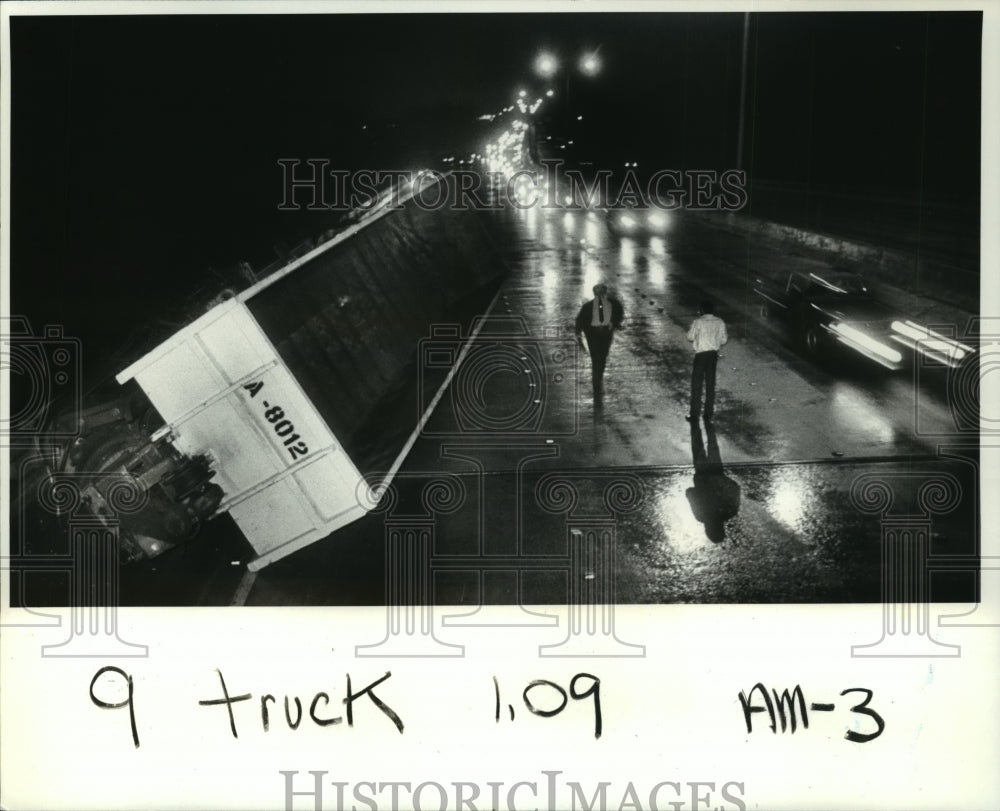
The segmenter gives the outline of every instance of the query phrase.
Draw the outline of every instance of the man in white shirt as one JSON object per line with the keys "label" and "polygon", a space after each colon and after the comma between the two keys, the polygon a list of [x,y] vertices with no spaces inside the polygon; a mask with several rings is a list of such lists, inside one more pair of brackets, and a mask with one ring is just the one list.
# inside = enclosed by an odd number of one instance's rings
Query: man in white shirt
{"label": "man in white shirt", "polygon": [[705,390],[704,418],[707,423],[713,419],[716,371],[719,350],[728,340],[725,322],[714,315],[714,304],[710,301],[704,301],[699,308],[699,316],[693,323],[687,335],[688,340],[692,342],[695,353],[693,366],[690,411],[686,418],[690,421],[697,420],[701,414],[701,398],[703,385]]}

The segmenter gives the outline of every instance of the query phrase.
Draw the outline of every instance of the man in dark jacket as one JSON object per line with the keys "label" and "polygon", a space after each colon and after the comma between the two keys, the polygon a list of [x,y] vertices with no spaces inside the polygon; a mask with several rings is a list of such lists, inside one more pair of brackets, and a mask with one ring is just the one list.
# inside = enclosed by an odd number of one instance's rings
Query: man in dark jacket
{"label": "man in dark jacket", "polygon": [[586,335],[588,349],[592,363],[592,379],[595,404],[603,401],[603,376],[615,329],[620,329],[625,315],[622,303],[609,295],[607,286],[601,282],[593,287],[594,298],[583,305],[576,318],[575,330],[578,343],[583,347],[581,334]]}

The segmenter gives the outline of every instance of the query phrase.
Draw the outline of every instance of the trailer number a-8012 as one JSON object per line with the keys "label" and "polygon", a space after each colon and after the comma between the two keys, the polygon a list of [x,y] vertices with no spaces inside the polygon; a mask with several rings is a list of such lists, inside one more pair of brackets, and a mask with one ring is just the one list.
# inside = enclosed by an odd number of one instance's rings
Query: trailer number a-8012
{"label": "trailer number a-8012", "polygon": [[[288,451],[293,461],[305,456],[308,452],[308,448],[305,443],[295,431],[294,425],[286,418],[283,410],[280,406],[271,404],[266,400],[262,400],[260,405],[264,408],[263,416],[272,427],[278,437],[282,439],[283,444]],[[252,400],[261,392],[264,384],[260,381],[245,384],[243,388],[248,391]]]}

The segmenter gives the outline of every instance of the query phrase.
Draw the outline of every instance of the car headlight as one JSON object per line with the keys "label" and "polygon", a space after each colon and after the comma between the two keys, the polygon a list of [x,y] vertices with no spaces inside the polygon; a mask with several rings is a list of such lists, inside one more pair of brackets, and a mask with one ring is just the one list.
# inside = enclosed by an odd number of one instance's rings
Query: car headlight
{"label": "car headlight", "polygon": [[883,343],[872,338],[863,332],[844,323],[833,324],[831,329],[843,338],[856,344],[863,349],[873,353],[893,363],[901,363],[902,357],[899,352]]}
{"label": "car headlight", "polygon": [[669,224],[669,218],[665,212],[656,210],[649,213],[647,217],[647,222],[650,227],[656,230],[665,230]]}
{"label": "car headlight", "polygon": [[956,366],[968,355],[974,351],[971,347],[951,339],[939,333],[908,320],[901,321],[894,321],[891,326],[894,332],[899,333],[891,338],[919,351],[923,355],[942,361],[950,366]]}
{"label": "car headlight", "polygon": [[631,231],[637,227],[637,221],[630,215],[624,214],[619,217],[619,224],[624,230]]}

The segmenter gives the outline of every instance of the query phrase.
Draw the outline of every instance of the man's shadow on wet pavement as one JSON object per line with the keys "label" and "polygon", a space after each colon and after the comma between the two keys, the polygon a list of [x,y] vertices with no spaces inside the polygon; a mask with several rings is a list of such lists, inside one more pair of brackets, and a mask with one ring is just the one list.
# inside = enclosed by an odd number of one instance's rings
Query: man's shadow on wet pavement
{"label": "man's shadow on wet pavement", "polygon": [[696,519],[704,525],[706,536],[716,544],[725,540],[725,523],[737,514],[740,506],[741,489],[738,483],[726,476],[721,460],[715,429],[711,423],[706,423],[705,430],[708,445],[707,454],[701,427],[694,419],[691,423],[692,452],[694,467],[694,486],[686,490],[686,496]]}

